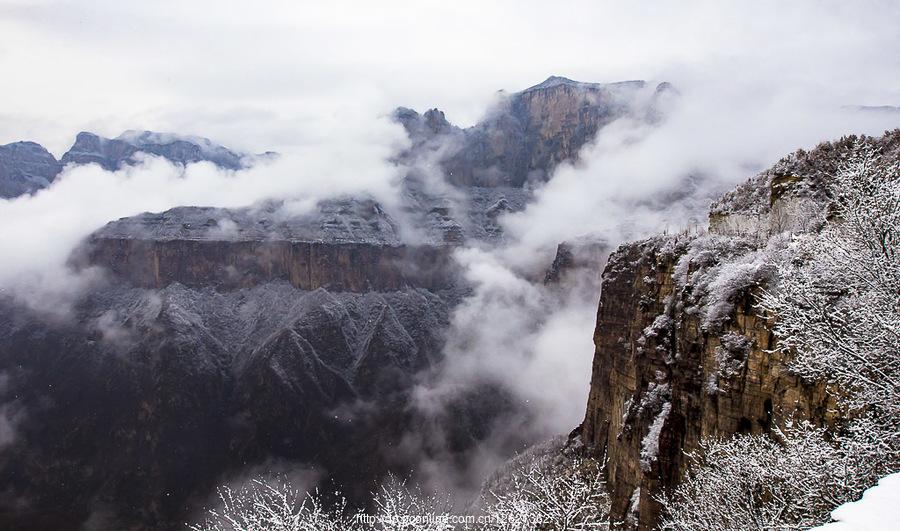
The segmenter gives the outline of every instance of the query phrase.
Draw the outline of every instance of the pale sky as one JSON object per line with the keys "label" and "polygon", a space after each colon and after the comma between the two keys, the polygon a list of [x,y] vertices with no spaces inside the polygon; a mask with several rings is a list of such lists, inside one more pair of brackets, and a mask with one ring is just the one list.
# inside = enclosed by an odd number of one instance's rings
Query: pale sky
{"label": "pale sky", "polygon": [[0,0],[0,143],[24,139],[38,140],[59,156],[82,129],[114,137],[125,129],[149,129],[202,135],[239,149],[288,151],[299,145],[326,141],[342,127],[333,116],[351,114],[375,118],[400,104],[421,110],[438,105],[453,122],[466,126],[477,120],[498,89],[517,91],[554,74],[585,81],[636,79],[670,80],[683,90],[709,83],[755,84],[755,90],[772,90],[830,105],[853,104],[900,105],[900,4],[888,1],[835,2],[697,2],[509,1],[384,1],[374,2],[230,1]]}

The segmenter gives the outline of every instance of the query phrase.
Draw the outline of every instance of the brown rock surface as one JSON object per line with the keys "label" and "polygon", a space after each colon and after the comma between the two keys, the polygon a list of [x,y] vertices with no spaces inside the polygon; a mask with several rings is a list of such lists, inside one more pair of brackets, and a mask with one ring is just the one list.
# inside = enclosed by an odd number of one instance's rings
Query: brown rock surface
{"label": "brown rock surface", "polygon": [[[786,371],[781,355],[771,352],[774,339],[765,320],[752,307],[752,289],[735,296],[733,311],[719,329],[705,331],[700,314],[690,311],[689,291],[676,285],[673,271],[688,242],[675,238],[658,238],[621,246],[610,258],[604,273],[604,282],[594,339],[596,347],[589,399],[580,437],[594,455],[606,454],[613,517],[627,528],[652,529],[661,510],[653,495],[678,483],[688,466],[685,452],[696,451],[702,438],[741,432],[761,433],[792,418],[806,418],[818,422],[827,421],[829,402],[822,385],[807,385]],[[638,503],[632,507],[632,494],[640,487]],[[652,447],[659,447],[654,458]]]}
{"label": "brown rock surface", "polygon": [[285,280],[295,287],[305,290],[324,288],[334,291],[362,292],[398,290],[408,286],[438,289],[449,286],[453,270],[450,247],[415,247],[369,243],[305,242],[300,241],[196,240],[153,240],[118,238],[94,238],[87,256],[90,264],[103,266],[137,286],[148,288],[161,288],[176,282],[192,287],[214,286],[218,289],[234,289],[250,287],[272,281]]}

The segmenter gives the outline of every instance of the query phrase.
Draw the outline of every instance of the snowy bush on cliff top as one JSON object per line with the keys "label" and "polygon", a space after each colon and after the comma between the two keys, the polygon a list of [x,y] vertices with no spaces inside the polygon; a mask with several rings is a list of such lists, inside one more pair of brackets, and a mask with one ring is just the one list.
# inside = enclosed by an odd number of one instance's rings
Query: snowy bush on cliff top
{"label": "snowy bush on cliff top", "polygon": [[689,313],[699,313],[701,317],[701,327],[707,331],[718,331],[723,323],[733,312],[737,298],[751,288],[761,286],[773,277],[776,257],[782,252],[787,240],[786,235],[779,235],[770,239],[766,246],[760,249],[754,241],[731,236],[707,235],[692,240],[686,253],[679,258],[674,270],[675,284],[686,293],[685,311]]}

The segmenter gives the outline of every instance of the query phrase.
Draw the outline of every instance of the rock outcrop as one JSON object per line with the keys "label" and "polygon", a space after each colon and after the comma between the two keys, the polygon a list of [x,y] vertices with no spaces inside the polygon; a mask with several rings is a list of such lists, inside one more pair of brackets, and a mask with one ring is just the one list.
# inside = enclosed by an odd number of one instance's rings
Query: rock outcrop
{"label": "rock outcrop", "polygon": [[451,257],[452,247],[441,242],[409,246],[402,242],[395,222],[373,201],[335,200],[320,203],[311,213],[286,216],[275,203],[258,208],[236,209],[181,207],[157,214],[144,214],[112,222],[93,234],[75,261],[82,261],[84,265],[99,265],[136,286],[151,288],[161,288],[177,282],[190,287],[212,287],[223,290],[251,287],[274,281],[285,281],[300,289],[357,292],[399,290],[409,286],[437,290],[452,286],[455,270]]}
{"label": "rock outcrop", "polygon": [[501,98],[481,122],[465,130],[451,125],[440,110],[432,109],[421,115],[409,109],[399,108],[394,115],[409,133],[416,153],[421,153],[423,145],[440,152],[438,157],[450,183],[466,186],[500,186],[521,187],[546,181],[560,162],[577,160],[580,149],[593,140],[600,129],[617,119],[627,116],[642,120],[653,121],[659,119],[662,100],[675,92],[668,83],[661,83],[655,90],[643,81],[630,81],[604,84],[579,82],[556,76],[552,76],[543,82],[527,89]]}
{"label": "rock outcrop", "polygon": [[[612,517],[625,528],[652,529],[657,524],[660,508],[654,496],[680,482],[689,464],[686,453],[697,451],[703,438],[741,433],[763,433],[796,418],[824,424],[834,421],[835,404],[823,385],[803,381],[789,371],[784,356],[775,351],[771,317],[763,316],[755,306],[755,294],[772,280],[772,257],[788,243],[790,231],[817,229],[812,220],[821,218],[828,201],[823,182],[849,151],[868,146],[900,162],[900,129],[877,139],[850,137],[793,154],[713,204],[709,234],[662,236],[621,246],[609,259],[605,269],[594,341],[596,347],[586,417],[575,435],[593,455],[607,458],[606,472],[612,500]],[[729,216],[750,219],[754,222],[729,223]]]}
{"label": "rock outcrop", "polygon": [[136,162],[138,153],[160,156],[176,164],[184,165],[202,161],[209,161],[222,168],[236,170],[248,167],[256,161],[277,156],[271,152],[253,156],[237,153],[204,138],[146,131],[127,131],[115,139],[104,138],[90,132],[82,132],[77,135],[75,142],[59,161],[41,145],[33,142],[17,142],[0,146],[0,198],[11,198],[36,191],[50,185],[66,165],[97,164],[109,171],[115,171],[126,165]]}
{"label": "rock outcrop", "polygon": [[32,193],[49,185],[60,171],[62,166],[53,155],[37,143],[25,141],[12,143],[0,146],[0,198],[12,198],[24,194]]}
{"label": "rock outcrop", "polygon": [[591,237],[584,237],[558,244],[556,254],[553,261],[544,276],[544,284],[548,285],[561,283],[569,277],[582,273],[586,273],[591,281],[599,286],[600,280],[600,270],[596,265],[604,262],[608,257],[610,250],[609,243],[602,239]]}
{"label": "rock outcrop", "polygon": [[230,169],[239,169],[246,166],[245,156],[213,143],[206,138],[145,131],[127,131],[115,139],[104,138],[89,132],[79,132],[74,144],[61,158],[62,164],[84,164],[95,163],[109,171],[115,171],[125,164],[133,163],[136,152],[140,152],[163,157],[171,161],[182,165],[202,161],[209,161],[223,168]]}

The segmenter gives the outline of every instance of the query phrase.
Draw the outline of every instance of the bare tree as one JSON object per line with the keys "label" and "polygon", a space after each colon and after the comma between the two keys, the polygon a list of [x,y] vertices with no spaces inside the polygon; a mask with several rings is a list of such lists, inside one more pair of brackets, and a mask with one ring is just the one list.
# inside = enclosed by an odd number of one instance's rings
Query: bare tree
{"label": "bare tree", "polygon": [[361,528],[359,517],[347,510],[347,501],[338,495],[336,501],[328,503],[318,491],[311,493],[299,491],[286,481],[274,482],[258,478],[237,489],[226,486],[218,488],[219,507],[209,509],[205,523],[188,526],[193,531],[353,531]]}
{"label": "bare tree", "polygon": [[410,485],[408,480],[399,478],[393,474],[389,475],[374,494],[374,505],[375,509],[374,520],[371,525],[373,529],[416,531],[437,531],[453,529],[455,525],[451,520],[450,509],[451,505],[449,497],[433,494],[424,493],[419,485],[414,484]]}
{"label": "bare tree", "polygon": [[838,505],[852,500],[890,470],[882,456],[885,451],[896,454],[896,449],[887,444],[883,428],[864,419],[854,422],[842,437],[830,438],[824,429],[802,423],[771,435],[739,435],[725,439],[716,439],[702,443],[700,451],[689,455],[694,465],[686,478],[668,495],[663,495],[660,500],[664,508],[662,528],[671,530],[722,529],[803,529],[827,522],[831,510]]}
{"label": "bare tree", "polygon": [[610,502],[600,467],[595,461],[576,459],[569,471],[565,472],[532,464],[513,473],[510,488],[505,489],[503,493],[490,493],[484,501],[486,521],[484,528],[512,531],[542,529],[565,530],[604,529],[609,527],[609,514]]}
{"label": "bare tree", "polygon": [[372,495],[374,510],[371,514],[349,509],[346,501],[337,491],[331,496],[324,496],[318,490],[311,493],[296,489],[287,481],[275,482],[260,478],[253,479],[241,488],[236,489],[226,486],[218,488],[219,507],[208,509],[207,521],[188,527],[194,531],[350,531],[372,530],[435,531],[455,528],[449,510],[449,499],[435,494],[426,494],[416,485],[412,485],[390,473],[385,480]]}

